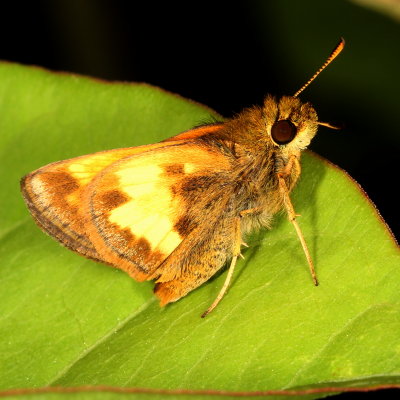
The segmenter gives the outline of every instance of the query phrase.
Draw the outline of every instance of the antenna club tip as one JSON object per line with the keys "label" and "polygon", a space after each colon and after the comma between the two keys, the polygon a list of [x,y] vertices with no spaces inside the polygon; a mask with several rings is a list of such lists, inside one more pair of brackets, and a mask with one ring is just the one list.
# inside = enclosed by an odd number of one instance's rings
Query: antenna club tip
{"label": "antenna club tip", "polygon": [[334,52],[334,53],[338,53],[337,54],[341,52],[345,46],[346,42],[344,38],[342,37],[341,37],[339,42]]}

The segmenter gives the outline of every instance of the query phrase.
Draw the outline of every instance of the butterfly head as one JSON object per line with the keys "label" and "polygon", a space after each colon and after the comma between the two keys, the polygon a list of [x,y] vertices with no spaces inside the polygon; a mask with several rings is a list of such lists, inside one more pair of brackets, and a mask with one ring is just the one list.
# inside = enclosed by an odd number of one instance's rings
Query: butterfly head
{"label": "butterfly head", "polygon": [[284,96],[277,100],[271,96],[266,97],[263,110],[265,124],[267,129],[267,133],[274,146],[296,151],[304,149],[308,146],[311,140],[316,135],[318,124],[318,119],[316,111],[310,103],[302,103],[297,97],[289,96]]}

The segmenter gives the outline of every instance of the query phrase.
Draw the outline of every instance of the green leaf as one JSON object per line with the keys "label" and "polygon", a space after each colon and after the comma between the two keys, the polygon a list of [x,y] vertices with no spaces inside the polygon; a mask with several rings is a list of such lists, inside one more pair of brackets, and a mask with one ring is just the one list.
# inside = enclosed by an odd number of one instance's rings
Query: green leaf
{"label": "green leaf", "polygon": [[0,233],[1,237],[0,346],[0,389],[41,387],[46,386],[109,385],[128,387],[246,390],[287,389],[322,386],[366,385],[400,381],[400,353],[399,250],[383,221],[358,186],[341,170],[311,153],[304,154],[302,179],[292,195],[296,210],[302,215],[299,221],[315,262],[320,286],[314,287],[295,231],[284,215],[276,217],[273,230],[254,235],[237,268],[229,292],[214,312],[204,319],[199,316],[215,298],[226,275],[222,273],[176,303],[161,309],[152,293],[152,283],[137,283],[122,272],[85,259],[63,248],[37,228],[26,209],[19,191],[19,178],[46,163],[101,150],[156,142],[217,115],[204,107],[148,85],[110,83],[11,64],[0,64],[0,148],[1,154]]}

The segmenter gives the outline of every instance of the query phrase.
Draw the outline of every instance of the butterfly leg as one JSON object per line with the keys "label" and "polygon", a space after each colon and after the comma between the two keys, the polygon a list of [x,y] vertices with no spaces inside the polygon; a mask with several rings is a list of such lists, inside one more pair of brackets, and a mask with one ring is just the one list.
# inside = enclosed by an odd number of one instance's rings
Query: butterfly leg
{"label": "butterfly leg", "polygon": [[206,317],[209,313],[215,309],[224,296],[228,288],[233,275],[237,260],[238,256],[244,257],[241,254],[240,249],[242,242],[242,238],[240,226],[241,218],[237,217],[235,220],[235,236],[233,256],[230,265],[227,276],[221,289],[216,298],[209,308],[201,315],[202,318]]}
{"label": "butterfly leg", "polygon": [[295,157],[291,157],[289,161],[284,170],[277,174],[279,184],[279,188],[283,198],[285,208],[288,215],[289,220],[293,225],[295,229],[300,241],[307,260],[312,278],[315,286],[318,286],[318,282],[315,271],[313,262],[307,245],[305,239],[299,226],[296,220],[297,214],[296,214],[292,203],[289,196],[289,191],[286,184],[285,179],[288,175],[296,159]]}

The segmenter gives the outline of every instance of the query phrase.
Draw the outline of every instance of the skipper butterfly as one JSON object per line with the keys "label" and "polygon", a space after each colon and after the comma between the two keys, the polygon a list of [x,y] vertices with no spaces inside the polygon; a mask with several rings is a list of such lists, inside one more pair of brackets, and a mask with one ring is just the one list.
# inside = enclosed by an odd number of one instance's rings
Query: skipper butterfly
{"label": "skipper butterfly", "polygon": [[246,109],[230,120],[197,127],[156,144],[105,151],[49,164],[25,176],[21,182],[23,197],[36,223],[46,232],[66,247],[86,257],[123,270],[137,281],[156,280],[154,291],[162,306],[179,299],[209,279],[229,261],[230,265],[225,283],[214,302],[202,316],[212,311],[226,292],[247,233],[261,227],[269,227],[274,214],[284,208],[297,232],[309,266],[314,284],[318,284],[311,257],[297,221],[295,212],[289,196],[300,175],[300,156],[316,133],[318,125],[335,128],[318,120],[316,112],[310,103],[302,103],[297,97],[343,49],[345,43],[342,39],[322,66],[303,87],[292,96],[284,96],[278,99],[267,95],[263,105]]}

